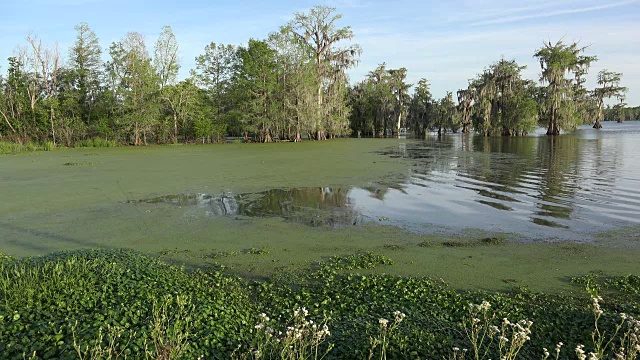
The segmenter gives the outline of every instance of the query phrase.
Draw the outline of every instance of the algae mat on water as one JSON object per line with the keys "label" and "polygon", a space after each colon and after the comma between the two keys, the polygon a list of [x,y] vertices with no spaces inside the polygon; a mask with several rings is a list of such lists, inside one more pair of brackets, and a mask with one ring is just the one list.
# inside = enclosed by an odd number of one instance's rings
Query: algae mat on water
{"label": "algae mat on water", "polygon": [[[443,279],[458,288],[496,289],[514,286],[526,286],[541,290],[569,289],[566,278],[592,271],[602,271],[608,274],[638,274],[640,252],[634,246],[619,250],[615,246],[583,245],[572,243],[532,244],[481,242],[482,237],[497,236],[482,231],[443,235],[434,230],[428,235],[409,232],[400,228],[373,223],[335,226],[321,212],[305,212],[303,223],[287,221],[281,217],[246,217],[247,212],[232,212],[224,196],[215,198],[216,203],[237,216],[205,216],[212,208],[193,208],[188,205],[200,194],[249,194],[262,192],[262,205],[278,208],[285,205],[272,199],[270,189],[369,187],[376,194],[375,184],[396,185],[406,177],[409,168],[404,160],[380,155],[381,150],[400,145],[401,140],[345,139],[297,144],[243,144],[200,146],[173,146],[138,148],[74,149],[0,157],[0,251],[18,256],[37,255],[55,251],[85,248],[130,248],[185,263],[189,266],[221,265],[236,273],[260,278],[281,271],[310,269],[317,262],[331,256],[368,252],[384,255],[395,261],[393,265],[380,266],[373,270],[392,274],[429,276]],[[69,163],[89,163],[93,166],[64,166]],[[309,226],[308,221],[319,226]]]}

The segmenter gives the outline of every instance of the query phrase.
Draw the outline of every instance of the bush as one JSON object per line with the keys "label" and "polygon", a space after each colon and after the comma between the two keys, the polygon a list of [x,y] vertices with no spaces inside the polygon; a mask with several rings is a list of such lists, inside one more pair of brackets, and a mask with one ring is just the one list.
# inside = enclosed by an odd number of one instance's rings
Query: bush
{"label": "bush", "polygon": [[38,148],[36,144],[29,142],[24,144],[9,142],[4,142],[0,141],[0,154],[16,154],[26,152],[32,152],[38,150]]}
{"label": "bush", "polygon": [[92,139],[88,139],[77,141],[74,145],[74,147],[80,148],[87,147],[99,148],[110,147],[114,147],[119,146],[117,142],[113,140],[108,140],[100,138],[94,138]]}

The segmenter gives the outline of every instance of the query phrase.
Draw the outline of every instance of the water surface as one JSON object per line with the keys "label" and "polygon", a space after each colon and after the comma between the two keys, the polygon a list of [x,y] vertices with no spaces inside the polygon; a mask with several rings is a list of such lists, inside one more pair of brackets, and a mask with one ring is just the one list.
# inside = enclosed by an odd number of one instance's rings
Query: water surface
{"label": "water surface", "polygon": [[539,241],[571,240],[578,241],[591,241],[598,232],[640,224],[640,162],[636,160],[640,150],[640,122],[627,122],[622,124],[606,123],[605,129],[595,130],[585,125],[573,133],[558,137],[536,136],[507,138],[454,134],[420,140],[409,140],[380,153],[385,157],[405,160],[409,163],[407,172],[388,182],[370,183],[364,186],[338,187],[278,188],[252,193],[236,193],[229,191],[218,194],[187,193],[145,199],[141,202],[185,206],[187,213],[209,216],[281,217],[287,220],[313,226],[351,226],[369,222],[377,222],[418,232],[455,232],[469,228],[508,233],[515,239]]}
{"label": "water surface", "polygon": [[586,125],[575,132],[558,137],[538,136],[507,138],[486,138],[478,136],[451,135],[419,142],[409,142],[388,152],[387,156],[398,156],[412,161],[409,177],[399,189],[391,189],[381,198],[366,197],[359,188],[352,191],[358,205],[368,209],[376,209],[376,214],[414,226],[436,224],[456,228],[472,227],[513,233],[525,239],[539,240],[590,240],[595,232],[640,224],[640,162],[637,157],[640,151],[640,122],[606,123],[605,129],[595,130]]}

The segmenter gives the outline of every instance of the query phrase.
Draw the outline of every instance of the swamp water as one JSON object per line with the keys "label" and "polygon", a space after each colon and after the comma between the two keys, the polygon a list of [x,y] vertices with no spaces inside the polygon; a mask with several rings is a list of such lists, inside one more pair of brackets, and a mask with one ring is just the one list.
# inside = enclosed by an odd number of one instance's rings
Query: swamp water
{"label": "swamp water", "polygon": [[637,121],[621,124],[608,123],[606,128],[598,131],[585,126],[574,133],[555,138],[542,135],[511,138],[488,138],[458,134],[420,141],[407,141],[379,153],[384,156],[407,160],[409,171],[390,183],[371,183],[361,187],[320,187],[273,189],[252,193],[224,192],[220,194],[185,193],[132,201],[129,203],[166,204],[185,208],[185,214],[212,217],[276,217],[310,226],[350,226],[374,222],[398,227],[420,233],[454,233],[464,229],[482,229],[488,232],[506,233],[510,238],[525,241],[592,241],[599,232],[640,225],[640,125]]}
{"label": "swamp water", "polygon": [[[262,276],[289,269],[305,269],[331,256],[371,252],[389,257],[395,262],[370,271],[441,278],[456,287],[494,289],[521,285],[540,290],[570,289],[567,278],[596,270],[611,274],[640,274],[640,160],[640,122],[619,123],[606,123],[600,132],[587,128],[557,137],[487,138],[457,134],[422,141],[399,139],[341,139],[324,142],[92,149],[73,149],[0,157],[0,252],[22,257],[83,248],[129,248],[193,266],[222,265],[241,275]],[[488,236],[508,240],[503,242],[481,243]],[[68,162],[86,166],[67,166]]]}

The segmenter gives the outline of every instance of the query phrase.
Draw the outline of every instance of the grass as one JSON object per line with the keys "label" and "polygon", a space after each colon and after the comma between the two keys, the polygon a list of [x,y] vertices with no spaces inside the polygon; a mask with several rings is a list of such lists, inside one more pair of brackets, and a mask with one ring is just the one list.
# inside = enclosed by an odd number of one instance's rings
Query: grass
{"label": "grass", "polygon": [[[5,155],[7,154],[12,155],[22,153],[28,153],[38,151],[51,151],[57,147],[52,141],[47,141],[41,144],[37,144],[32,142],[28,142],[23,144],[12,142],[6,142],[0,141],[0,155]],[[115,147],[119,145],[115,140],[107,140],[99,138],[82,140],[75,143],[73,147],[80,148],[100,148]]]}
{"label": "grass", "polygon": [[30,142],[23,144],[16,143],[10,142],[4,142],[0,141],[0,155],[7,154],[11,154],[9,155],[15,154],[32,152],[36,151],[40,148],[37,144]]}
{"label": "grass", "polygon": [[108,140],[100,138],[95,138],[91,139],[86,139],[78,141],[74,144],[74,147],[79,148],[102,148],[117,147],[118,143],[114,140]]}

